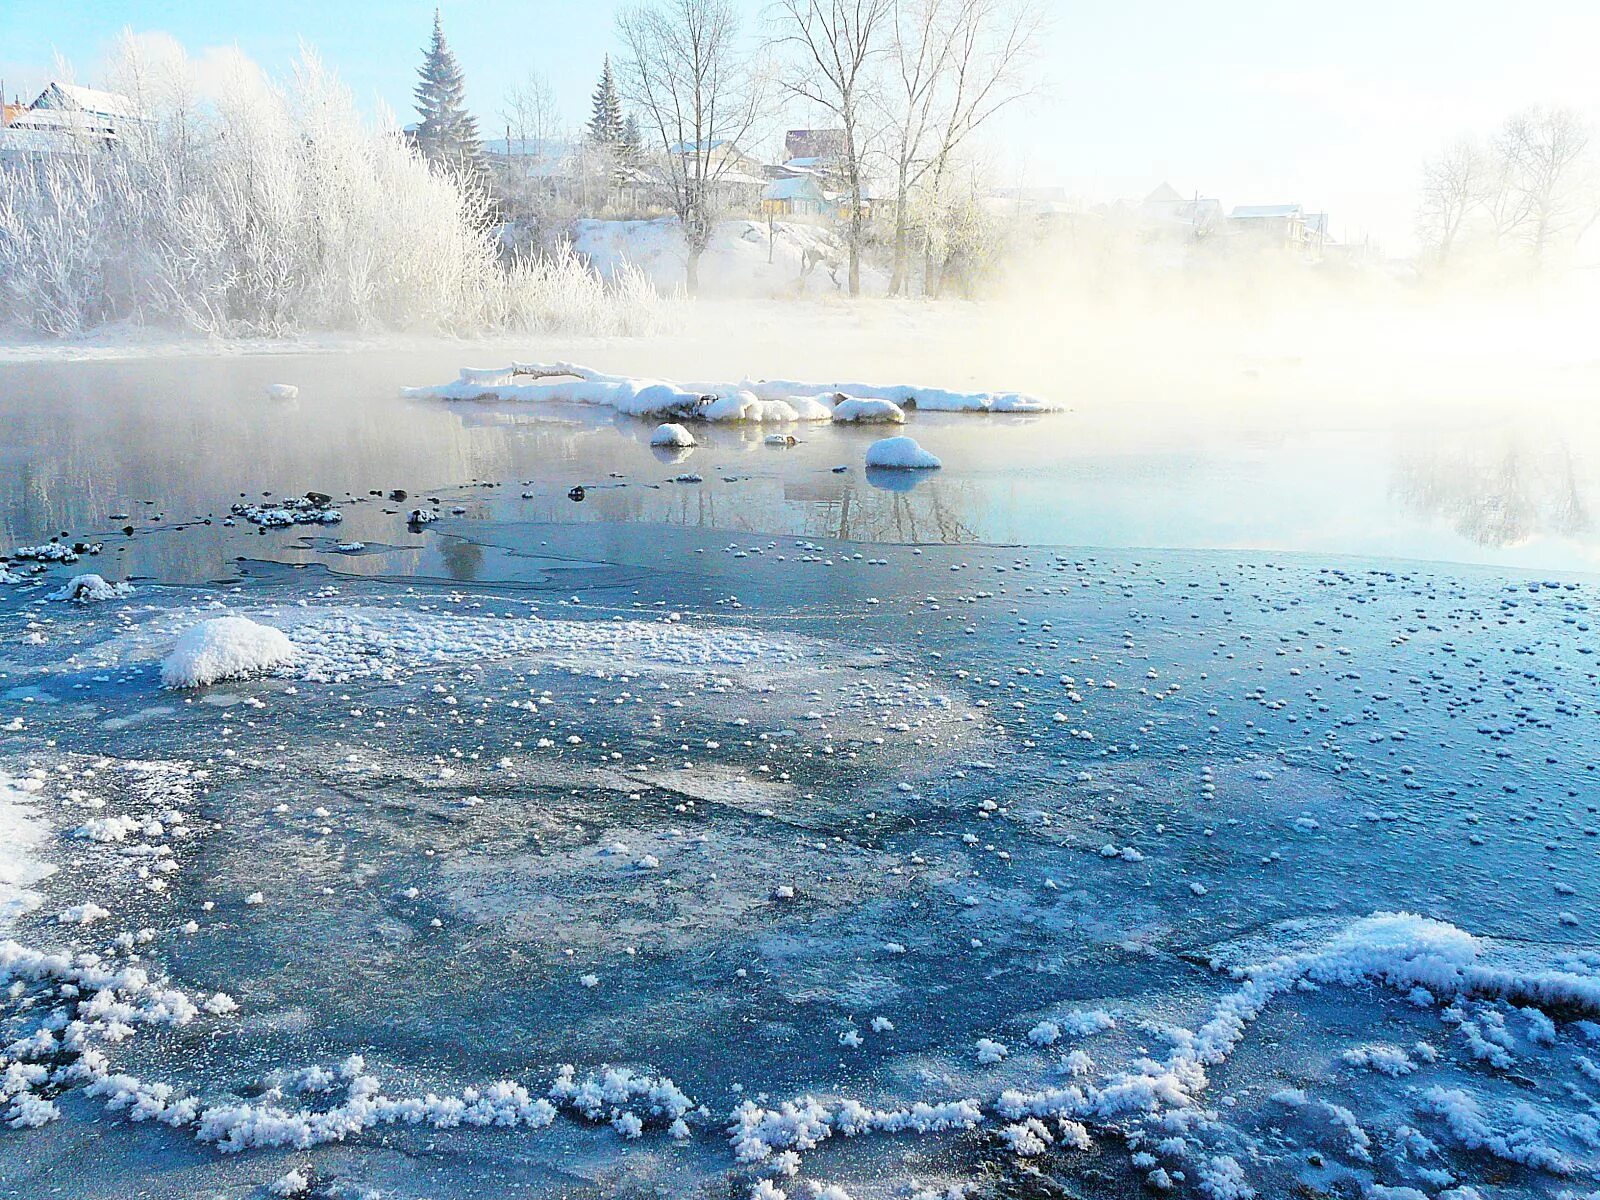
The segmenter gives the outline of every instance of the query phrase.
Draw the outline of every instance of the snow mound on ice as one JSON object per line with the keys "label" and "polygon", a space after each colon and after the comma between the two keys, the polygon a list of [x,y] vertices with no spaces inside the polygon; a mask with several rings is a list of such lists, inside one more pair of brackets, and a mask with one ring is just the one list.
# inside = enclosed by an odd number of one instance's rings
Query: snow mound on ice
{"label": "snow mound on ice", "polygon": [[876,398],[849,397],[841,395],[833,410],[833,420],[838,422],[903,424],[906,419],[905,411],[892,401]]}
{"label": "snow mound on ice", "polygon": [[51,599],[87,604],[127,597],[133,593],[133,587],[125,582],[110,583],[98,574],[87,573],[72,577],[60,590],[51,594]]}
{"label": "snow mound on ice", "polygon": [[682,424],[664,423],[657,427],[651,437],[651,446],[685,448],[693,447],[698,444],[692,434]]}
{"label": "snow mound on ice", "polygon": [[873,442],[866,452],[865,465],[869,467],[895,469],[937,469],[942,467],[941,460],[921,447],[914,439],[908,436],[897,436]]}
{"label": "snow mound on ice", "polygon": [[163,685],[172,688],[200,687],[222,680],[246,677],[287,665],[296,658],[296,648],[282,631],[241,616],[227,616],[209,620],[192,627],[180,636],[173,650],[162,663]]}
{"label": "snow mound on ice", "polygon": [[274,383],[266,386],[265,393],[268,398],[275,399],[293,399],[298,397],[299,389],[296,385],[284,383]]}

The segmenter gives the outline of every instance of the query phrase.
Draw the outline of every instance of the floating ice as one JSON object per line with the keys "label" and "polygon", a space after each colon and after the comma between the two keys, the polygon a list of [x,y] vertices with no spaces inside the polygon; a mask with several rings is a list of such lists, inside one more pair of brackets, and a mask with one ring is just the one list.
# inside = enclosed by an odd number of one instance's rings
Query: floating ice
{"label": "floating ice", "polygon": [[274,383],[266,386],[265,393],[268,398],[275,399],[292,399],[297,398],[299,391],[298,386],[286,383]]}

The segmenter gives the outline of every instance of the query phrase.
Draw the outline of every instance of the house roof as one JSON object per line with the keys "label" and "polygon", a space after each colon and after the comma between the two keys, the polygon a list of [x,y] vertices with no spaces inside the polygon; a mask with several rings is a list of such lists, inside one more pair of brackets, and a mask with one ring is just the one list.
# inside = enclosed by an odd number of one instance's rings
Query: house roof
{"label": "house roof", "polygon": [[142,114],[131,99],[120,94],[57,81],[52,81],[31,105],[34,110],[68,110],[126,119],[142,119]]}
{"label": "house roof", "polygon": [[774,181],[764,190],[762,199],[773,201],[784,201],[803,200],[820,202],[825,199],[824,193],[813,178],[806,176],[797,176]]}
{"label": "house roof", "polygon": [[1181,203],[1185,199],[1168,183],[1164,182],[1144,198],[1143,204],[1170,204]]}

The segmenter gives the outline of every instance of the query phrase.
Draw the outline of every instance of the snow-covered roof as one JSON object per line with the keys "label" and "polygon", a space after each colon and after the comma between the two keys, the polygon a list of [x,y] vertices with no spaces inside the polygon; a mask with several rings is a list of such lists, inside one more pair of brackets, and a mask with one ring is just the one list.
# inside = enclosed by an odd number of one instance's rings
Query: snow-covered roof
{"label": "snow-covered roof", "polygon": [[808,176],[796,176],[774,181],[763,191],[763,199],[774,201],[789,201],[796,200],[823,201],[826,197],[814,179]]}
{"label": "snow-covered roof", "polygon": [[143,115],[130,98],[117,93],[54,81],[48,85],[31,106],[33,110],[57,110],[74,111],[124,119],[143,119]]}
{"label": "snow-covered roof", "polygon": [[1185,199],[1168,183],[1164,182],[1144,198],[1143,203],[1148,205],[1159,204],[1173,204],[1180,203]]}
{"label": "snow-covered roof", "polygon": [[1230,219],[1249,219],[1298,216],[1302,211],[1302,206],[1298,204],[1284,204],[1280,205],[1246,206],[1235,206],[1230,214]]}
{"label": "snow-covered roof", "polygon": [[809,172],[821,169],[828,165],[831,160],[820,156],[810,156],[792,158],[783,163],[783,169],[798,172]]}

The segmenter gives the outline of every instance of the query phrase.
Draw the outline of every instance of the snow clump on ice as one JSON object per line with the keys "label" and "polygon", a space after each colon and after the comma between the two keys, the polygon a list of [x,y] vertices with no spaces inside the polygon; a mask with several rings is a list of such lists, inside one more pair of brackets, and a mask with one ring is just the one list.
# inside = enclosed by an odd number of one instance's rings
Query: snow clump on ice
{"label": "snow clump on ice", "polygon": [[866,452],[865,464],[869,467],[896,469],[937,469],[942,467],[941,460],[921,447],[914,439],[908,436],[897,436],[873,442]]}
{"label": "snow clump on ice", "polygon": [[72,577],[62,588],[51,594],[51,599],[87,604],[127,597],[133,593],[133,586],[125,582],[110,583],[98,574],[88,573]]}
{"label": "snow clump on ice", "polygon": [[240,615],[209,619],[182,634],[162,665],[162,685],[171,688],[201,687],[221,680],[247,677],[287,665],[297,656],[295,647],[281,630],[261,624]]}
{"label": "snow clump on ice", "polygon": [[674,423],[663,423],[655,429],[651,437],[651,445],[656,447],[689,448],[698,444],[693,435],[683,425]]}

